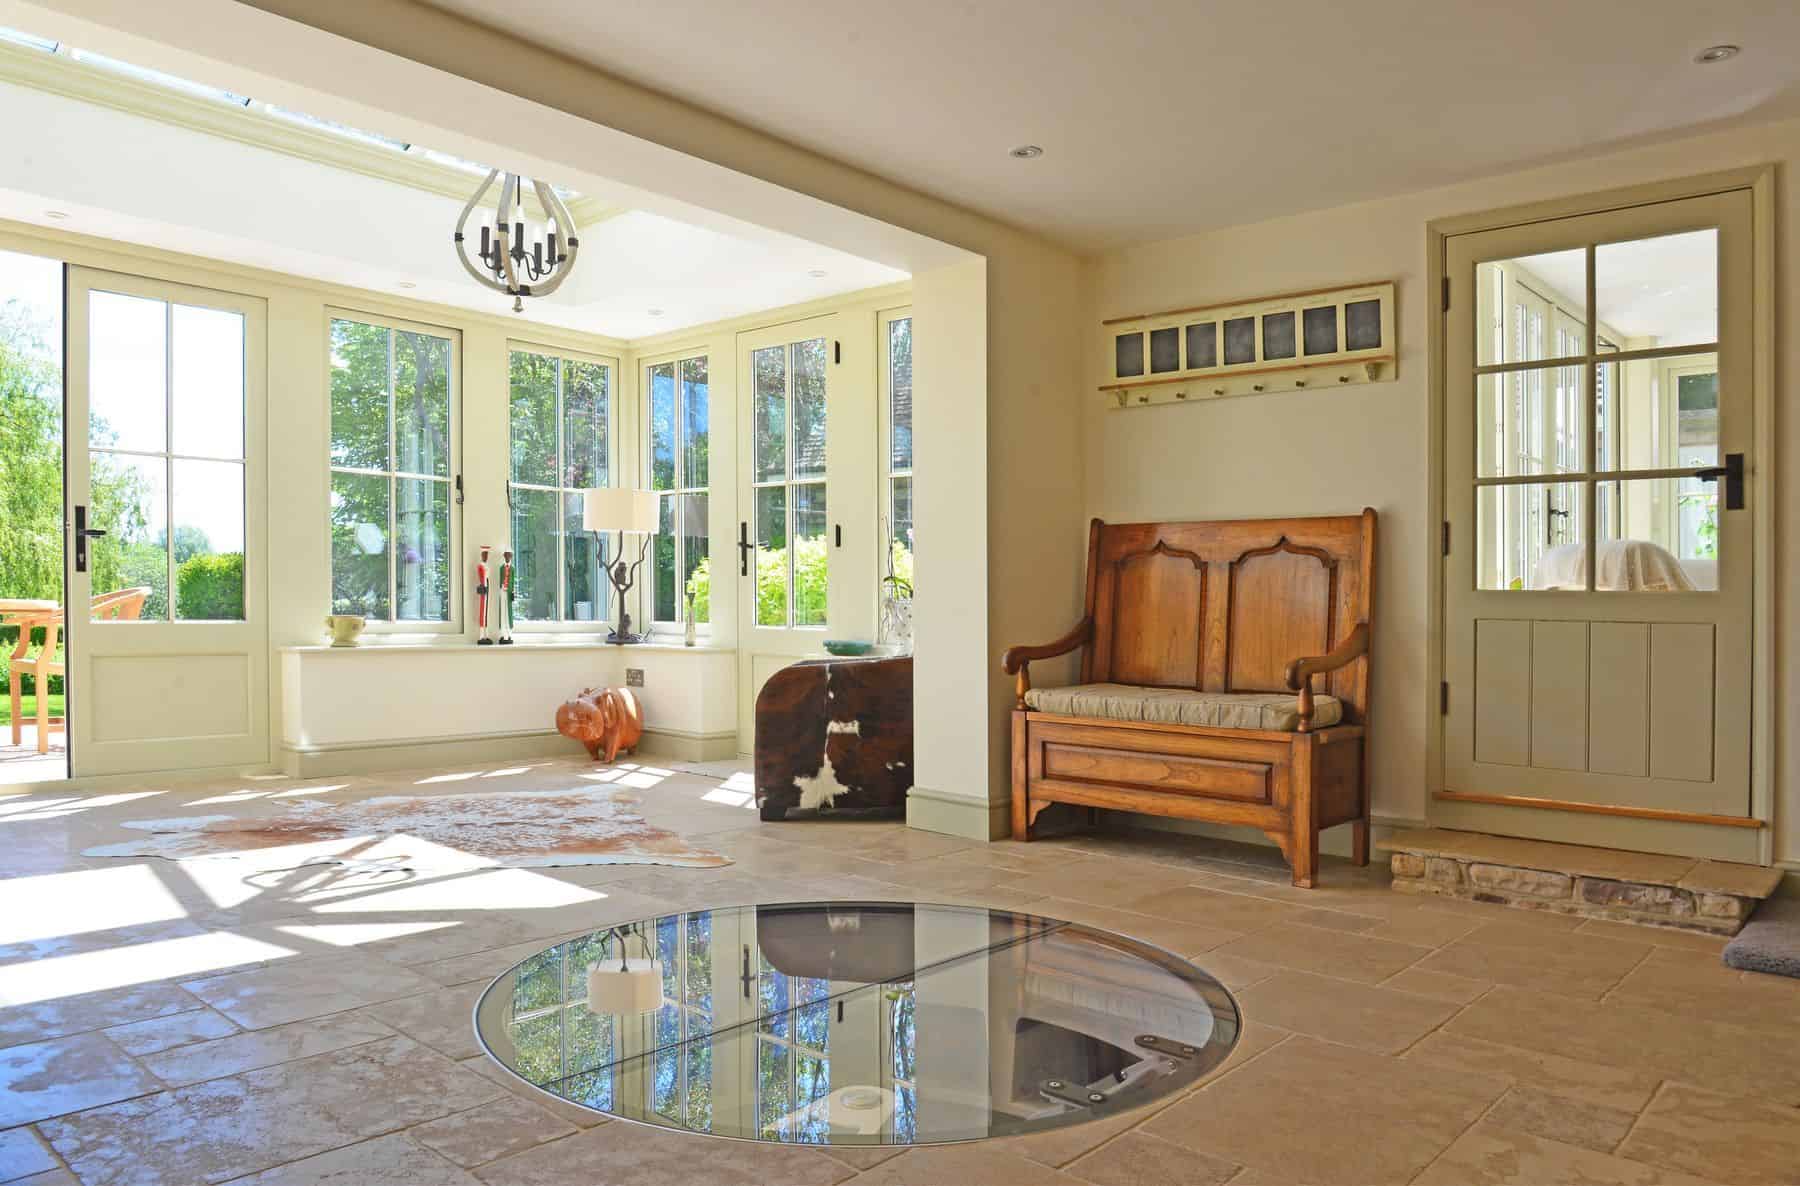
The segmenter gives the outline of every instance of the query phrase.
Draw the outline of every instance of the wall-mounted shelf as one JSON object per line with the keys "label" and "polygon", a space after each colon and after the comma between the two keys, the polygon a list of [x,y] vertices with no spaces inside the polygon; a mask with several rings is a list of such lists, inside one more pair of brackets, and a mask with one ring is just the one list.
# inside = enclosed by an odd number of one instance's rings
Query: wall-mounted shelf
{"label": "wall-mounted shelf", "polygon": [[1104,356],[1111,359],[1110,373],[1098,387],[1109,407],[1122,408],[1391,381],[1397,375],[1393,282],[1374,282],[1113,318],[1103,321]]}

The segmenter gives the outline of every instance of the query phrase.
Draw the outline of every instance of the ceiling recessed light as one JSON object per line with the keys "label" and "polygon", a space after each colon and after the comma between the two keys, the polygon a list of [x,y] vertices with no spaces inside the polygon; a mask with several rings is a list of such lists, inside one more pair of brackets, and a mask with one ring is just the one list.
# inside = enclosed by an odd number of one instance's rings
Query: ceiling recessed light
{"label": "ceiling recessed light", "polygon": [[415,282],[409,281],[397,281],[397,287],[404,289],[413,289],[417,286]]}
{"label": "ceiling recessed light", "polygon": [[1032,144],[1025,144],[1009,150],[1009,156],[1020,159],[1032,159],[1042,156],[1044,151],[1042,147]]}
{"label": "ceiling recessed light", "polygon": [[808,276],[812,278],[825,278],[828,274],[827,270],[814,268],[808,271]]}
{"label": "ceiling recessed light", "polygon": [[660,308],[651,308],[646,311],[649,317],[660,317],[664,315],[664,310]]}
{"label": "ceiling recessed light", "polygon": [[1741,51],[1739,46],[1730,44],[1721,44],[1707,48],[1696,54],[1693,60],[1700,64],[1710,64],[1725,61],[1738,55]]}
{"label": "ceiling recessed light", "polygon": [[59,210],[48,210],[44,212],[46,218],[57,221],[67,220],[69,216],[66,212]]}

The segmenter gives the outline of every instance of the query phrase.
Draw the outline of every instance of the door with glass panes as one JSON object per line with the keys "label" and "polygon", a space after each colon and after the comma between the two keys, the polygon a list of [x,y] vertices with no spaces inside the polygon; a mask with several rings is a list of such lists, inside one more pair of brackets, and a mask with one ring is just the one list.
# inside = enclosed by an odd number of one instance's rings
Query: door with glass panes
{"label": "door with glass panes", "polygon": [[840,539],[831,503],[844,493],[831,479],[830,451],[845,427],[840,421],[840,404],[832,398],[841,366],[835,361],[842,335],[839,315],[831,314],[739,335],[739,511],[733,556],[739,591],[740,746],[748,753],[753,745],[754,701],[770,674],[802,658],[821,655],[832,617],[832,566],[838,560]]}
{"label": "door with glass panes", "polygon": [[77,777],[185,768],[264,765],[269,761],[268,648],[263,441],[266,314],[261,299],[71,266],[67,288],[67,558],[71,773]]}
{"label": "door with glass panes", "polygon": [[[1446,243],[1446,476],[1444,797],[1527,809],[1482,820],[1483,827],[1629,846],[1637,817],[1730,825],[1751,815],[1752,504],[1751,201],[1743,190],[1450,237]],[[1575,808],[1552,817],[1529,809],[1547,805]]]}

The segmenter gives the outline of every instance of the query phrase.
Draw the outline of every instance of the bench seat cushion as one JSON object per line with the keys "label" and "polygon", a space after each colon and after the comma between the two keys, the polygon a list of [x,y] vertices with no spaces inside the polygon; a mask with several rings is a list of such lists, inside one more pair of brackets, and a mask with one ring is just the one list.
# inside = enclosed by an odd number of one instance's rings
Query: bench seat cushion
{"label": "bench seat cushion", "polygon": [[[1290,693],[1217,693],[1175,688],[1144,687],[1109,683],[1098,683],[1056,688],[1033,688],[1026,693],[1026,704],[1032,710],[1056,714],[1150,723],[1291,732],[1299,728],[1297,696]],[[1312,728],[1324,728],[1341,722],[1342,704],[1334,697],[1315,693]]]}

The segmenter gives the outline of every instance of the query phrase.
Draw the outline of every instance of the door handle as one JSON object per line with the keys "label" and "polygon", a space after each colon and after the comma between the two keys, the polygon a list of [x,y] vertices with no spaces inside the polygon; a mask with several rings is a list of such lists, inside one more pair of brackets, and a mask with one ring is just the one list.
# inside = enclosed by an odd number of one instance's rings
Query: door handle
{"label": "door handle", "polygon": [[89,571],[88,539],[104,537],[108,534],[105,529],[93,529],[88,527],[88,508],[84,505],[75,505],[74,513],[75,572],[85,573]]}
{"label": "door handle", "polygon": [[740,555],[740,576],[749,576],[749,557],[752,547],[748,537],[748,526],[747,521],[740,521],[740,535],[737,545]]}
{"label": "door handle", "polygon": [[1724,494],[1724,509],[1729,510],[1740,510],[1744,508],[1744,480],[1745,470],[1744,453],[1727,453],[1724,465],[1705,468],[1695,472],[1693,476],[1702,481],[1713,482],[1723,478],[1725,483]]}

